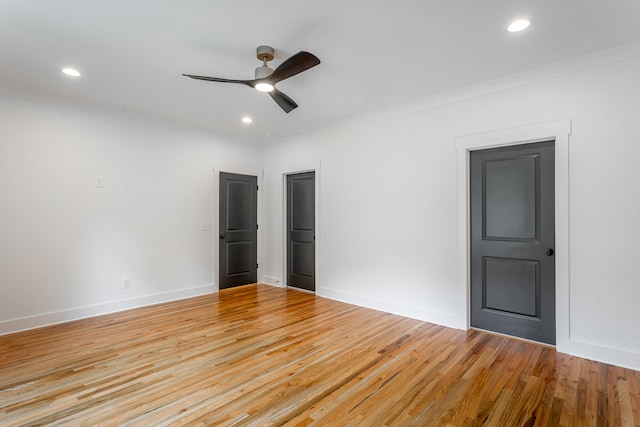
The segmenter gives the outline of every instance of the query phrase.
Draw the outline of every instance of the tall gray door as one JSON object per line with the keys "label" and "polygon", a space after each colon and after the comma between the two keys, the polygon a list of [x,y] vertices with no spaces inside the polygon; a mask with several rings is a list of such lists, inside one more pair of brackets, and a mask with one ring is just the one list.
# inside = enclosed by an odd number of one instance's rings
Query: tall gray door
{"label": "tall gray door", "polygon": [[220,172],[219,202],[219,285],[221,289],[257,282],[257,177],[253,176],[225,173]]}
{"label": "tall gray door", "polygon": [[315,172],[287,175],[287,285],[315,292]]}
{"label": "tall gray door", "polygon": [[554,247],[555,243],[554,162],[554,141],[470,152],[471,260],[471,326],[555,345],[555,270]]}

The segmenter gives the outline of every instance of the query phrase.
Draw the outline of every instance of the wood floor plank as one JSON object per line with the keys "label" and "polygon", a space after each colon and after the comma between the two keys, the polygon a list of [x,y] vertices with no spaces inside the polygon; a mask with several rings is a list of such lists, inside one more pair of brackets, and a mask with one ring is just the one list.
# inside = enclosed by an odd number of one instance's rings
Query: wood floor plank
{"label": "wood floor plank", "polygon": [[248,285],[208,295],[8,335],[0,336],[0,426],[70,425],[75,426],[223,425],[366,426],[640,426],[640,373],[562,354],[551,348],[478,331],[461,331],[322,298],[304,292],[261,285]]}

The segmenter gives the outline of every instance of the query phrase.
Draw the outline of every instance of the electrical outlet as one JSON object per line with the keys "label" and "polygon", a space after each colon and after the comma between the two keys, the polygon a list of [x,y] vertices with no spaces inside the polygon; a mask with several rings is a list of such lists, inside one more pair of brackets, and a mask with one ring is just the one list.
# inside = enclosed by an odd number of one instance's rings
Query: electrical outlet
{"label": "electrical outlet", "polygon": [[96,188],[103,188],[104,186],[104,179],[101,177],[97,177],[96,180]]}
{"label": "electrical outlet", "polygon": [[264,283],[270,284],[273,285],[280,286],[280,280],[277,278],[265,276],[264,279]]}
{"label": "electrical outlet", "polygon": [[131,280],[129,278],[125,278],[123,279],[122,280],[122,289],[129,289],[131,286]]}
{"label": "electrical outlet", "polygon": [[201,230],[204,231],[212,231],[212,223],[208,222],[203,222],[202,225]]}

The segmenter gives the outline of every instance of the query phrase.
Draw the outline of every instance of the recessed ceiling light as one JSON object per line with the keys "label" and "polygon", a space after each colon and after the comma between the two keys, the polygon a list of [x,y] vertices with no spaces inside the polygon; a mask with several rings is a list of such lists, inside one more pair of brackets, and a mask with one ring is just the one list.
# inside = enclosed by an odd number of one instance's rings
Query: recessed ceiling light
{"label": "recessed ceiling light", "polygon": [[530,21],[525,19],[521,19],[513,22],[508,26],[508,31],[511,32],[518,32],[523,30],[529,27],[530,25]]}
{"label": "recessed ceiling light", "polygon": [[253,121],[251,117],[246,116],[241,119],[243,123],[248,124],[252,123]]}
{"label": "recessed ceiling light", "polygon": [[81,76],[81,73],[77,70],[73,68],[63,68],[62,71],[65,74],[73,77],[77,77]]}

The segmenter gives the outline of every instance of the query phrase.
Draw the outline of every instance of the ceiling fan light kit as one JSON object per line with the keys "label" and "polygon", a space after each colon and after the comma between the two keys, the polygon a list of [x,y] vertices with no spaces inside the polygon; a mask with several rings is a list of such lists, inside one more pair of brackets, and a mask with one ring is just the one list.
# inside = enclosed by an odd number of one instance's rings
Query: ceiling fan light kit
{"label": "ceiling fan light kit", "polygon": [[269,46],[259,46],[256,51],[256,56],[259,60],[263,61],[263,65],[255,69],[255,78],[252,80],[239,80],[184,74],[182,75],[194,79],[217,82],[243,84],[254,88],[259,91],[268,93],[277,104],[287,113],[298,107],[297,103],[285,94],[275,88],[275,84],[318,65],[320,61],[316,56],[308,52],[302,51],[290,57],[273,70],[267,66],[267,62],[273,60],[274,56],[274,49]]}

